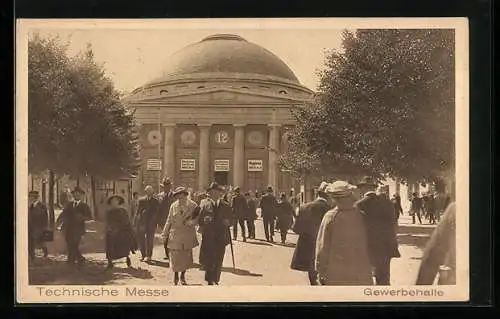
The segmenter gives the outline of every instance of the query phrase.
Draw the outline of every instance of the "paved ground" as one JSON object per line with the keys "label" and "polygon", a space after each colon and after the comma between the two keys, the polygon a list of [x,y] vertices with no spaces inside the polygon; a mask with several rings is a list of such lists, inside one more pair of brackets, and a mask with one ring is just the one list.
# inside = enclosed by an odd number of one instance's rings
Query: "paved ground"
{"label": "paved ground", "polygon": [[[82,250],[89,262],[81,269],[76,269],[66,265],[64,253],[65,249],[63,241],[60,234],[56,234],[56,238],[49,248],[51,253],[48,259],[38,259],[30,266],[30,284],[66,284],[165,285],[172,285],[172,274],[163,260],[164,255],[163,248],[158,237],[154,250],[153,262],[149,264],[139,261],[139,254],[132,257],[133,269],[127,269],[124,261],[118,262],[113,270],[109,271],[105,270],[106,263],[104,255],[104,241],[101,224],[93,223],[88,226],[89,231],[84,237],[82,244]],[[233,241],[236,266],[233,270],[230,247],[226,249],[221,285],[308,285],[307,273],[290,270],[290,263],[297,238],[295,234],[289,233],[286,245],[268,243],[264,241],[262,220],[256,220],[257,240]],[[422,250],[434,226],[428,225],[412,225],[408,216],[401,216],[398,238],[400,245],[401,258],[393,259],[391,268],[393,285],[410,285],[414,283],[418,268]],[[203,278],[204,273],[197,268],[199,247],[194,250],[195,266],[187,272],[187,282],[193,285],[205,285]],[[275,239],[280,238],[277,232]]]}

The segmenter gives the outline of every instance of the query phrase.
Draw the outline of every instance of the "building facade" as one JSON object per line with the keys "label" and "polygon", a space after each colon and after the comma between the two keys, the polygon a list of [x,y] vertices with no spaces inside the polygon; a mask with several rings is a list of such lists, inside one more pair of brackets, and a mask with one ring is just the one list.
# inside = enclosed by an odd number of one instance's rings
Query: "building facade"
{"label": "building facade", "polygon": [[160,176],[169,176],[175,185],[183,185],[196,190],[204,190],[212,180],[224,185],[240,186],[244,190],[263,190],[269,185],[279,192],[299,187],[289,174],[279,167],[279,155],[286,150],[287,144],[286,128],[294,125],[291,108],[302,105],[312,97],[313,92],[302,85],[287,65],[271,52],[236,35],[219,34],[210,36],[186,47],[171,56],[162,76],[133,91],[127,99],[130,107],[134,110],[137,121],[140,125],[140,141],[142,148],[142,164],[134,189],[141,190],[147,184],[157,187]]}

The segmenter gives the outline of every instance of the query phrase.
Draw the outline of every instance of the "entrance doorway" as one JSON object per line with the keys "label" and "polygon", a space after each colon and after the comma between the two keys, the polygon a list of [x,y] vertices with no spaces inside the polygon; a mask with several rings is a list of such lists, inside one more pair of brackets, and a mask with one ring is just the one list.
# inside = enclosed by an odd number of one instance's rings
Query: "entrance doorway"
{"label": "entrance doorway", "polygon": [[218,172],[214,172],[214,179],[216,183],[220,185],[224,185],[224,186],[229,184],[228,181],[228,175],[229,175],[227,171],[216,171]]}

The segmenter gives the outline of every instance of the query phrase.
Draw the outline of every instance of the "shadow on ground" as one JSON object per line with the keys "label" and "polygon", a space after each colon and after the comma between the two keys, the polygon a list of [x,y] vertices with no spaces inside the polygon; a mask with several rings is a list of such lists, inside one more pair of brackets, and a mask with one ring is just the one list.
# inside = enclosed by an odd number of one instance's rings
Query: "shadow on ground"
{"label": "shadow on ground", "polygon": [[411,234],[408,233],[404,234],[398,234],[397,238],[398,240],[399,245],[405,245],[414,246],[420,249],[424,249],[428,241],[430,236],[429,235],[415,234]]}
{"label": "shadow on ground", "polygon": [[115,280],[133,277],[141,279],[149,279],[154,278],[148,270],[139,268],[128,268],[116,266],[111,269],[106,269],[107,262],[105,261],[88,258],[84,265],[80,266],[71,265],[67,264],[65,258],[58,256],[50,256],[45,259],[37,259],[29,265],[29,283],[32,285],[96,285],[113,284]]}
{"label": "shadow on ground", "polygon": [[229,267],[222,267],[221,271],[224,272],[232,273],[233,274],[243,276],[261,277],[263,276],[262,274],[254,273],[251,272],[247,270]]}

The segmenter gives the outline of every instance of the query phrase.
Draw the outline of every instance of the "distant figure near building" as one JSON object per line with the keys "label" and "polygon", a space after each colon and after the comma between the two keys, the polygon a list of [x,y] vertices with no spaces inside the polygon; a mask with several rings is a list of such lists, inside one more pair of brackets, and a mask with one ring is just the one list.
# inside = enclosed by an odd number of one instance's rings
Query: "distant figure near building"
{"label": "distant figure near building", "polygon": [[232,207],[234,219],[233,228],[233,239],[237,241],[238,229],[238,224],[241,229],[242,238],[243,242],[246,242],[246,233],[245,224],[246,217],[248,210],[248,204],[246,198],[241,194],[240,187],[236,186],[234,189],[234,194],[232,198]]}
{"label": "distant figure near building", "polygon": [[422,224],[422,218],[421,220],[423,209],[423,198],[419,197],[418,193],[414,192],[412,195],[411,201],[410,214],[412,217],[412,223],[415,225],[416,221],[415,217],[417,217],[419,221],[420,224]]}
{"label": "distant figure near building", "polygon": [[367,232],[363,215],[355,205],[356,199],[352,192],[355,187],[343,181],[336,181],[328,187],[327,191],[336,205],[334,209],[330,210],[324,215],[318,232],[318,236],[316,242],[316,251],[315,266],[318,273],[319,281],[323,285],[332,285],[341,286],[358,285],[362,286],[373,285],[372,268],[368,254],[367,237]]}
{"label": "distant figure near building", "polygon": [[392,201],[394,208],[395,214],[395,218],[397,221],[402,214],[403,216],[403,211],[401,203],[401,196],[400,198],[399,194],[394,194],[392,200]]}
{"label": "distant figure near building", "polygon": [[250,192],[245,193],[245,195],[247,202],[247,206],[246,221],[248,229],[250,239],[255,239],[255,221],[257,218],[257,201]]}
{"label": "distant figure near building", "polygon": [[128,216],[129,215],[125,208],[122,206],[125,202],[124,198],[118,195],[113,195],[108,198],[107,204],[110,206],[106,213],[106,257],[108,261],[108,269],[113,268],[113,261],[122,258],[126,258],[127,267],[131,267],[130,253],[134,254],[137,249],[137,244],[131,223]]}
{"label": "distant figure near building", "polygon": [[377,183],[372,177],[366,176],[357,185],[363,197],[356,205],[364,215],[367,229],[368,251],[371,263],[374,268],[376,285],[390,285],[390,267],[391,259],[395,257],[400,257],[398,246],[396,231],[397,227],[393,205],[385,195],[378,195],[374,192],[377,187]]}
{"label": "distant figure near building", "polygon": [[154,191],[152,186],[148,185],[145,188],[146,197],[139,199],[136,217],[137,239],[141,253],[141,261],[149,262],[152,258],[154,241],[155,230],[157,225],[157,217],[160,205],[158,199],[154,196]]}
{"label": "distant figure near building", "polygon": [[39,199],[39,193],[36,191],[30,191],[28,195],[29,204],[28,215],[28,244],[29,256],[31,259],[35,259],[35,249],[39,247],[42,248],[45,258],[48,254],[48,250],[45,242],[43,236],[44,231],[47,230],[48,224],[48,214],[47,207]]}
{"label": "distant figure near building", "polygon": [[218,285],[220,278],[225,251],[226,246],[231,243],[231,236],[229,232],[229,227],[231,223],[232,216],[231,205],[222,199],[224,189],[215,182],[207,189],[208,197],[201,202],[200,207],[201,209],[199,219],[202,235],[202,241],[200,249],[200,263],[205,271],[205,279],[209,285]]}
{"label": "distant figure near building", "polygon": [[330,208],[326,191],[329,183],[322,182],[318,189],[318,196],[314,201],[307,203],[300,207],[299,214],[293,229],[294,232],[299,235],[296,247],[295,248],[291,264],[291,269],[308,272],[309,281],[311,285],[318,285],[317,273],[315,269],[315,259],[316,241],[319,228],[324,215]]}
{"label": "distant figure near building", "polygon": [[293,222],[294,210],[293,206],[289,203],[286,194],[282,193],[279,201],[277,207],[277,216],[278,222],[281,238],[281,244],[285,245],[288,230],[291,228]]}
{"label": "distant figure near building", "polygon": [[277,201],[276,197],[273,194],[273,187],[269,186],[265,195],[261,198],[259,206],[261,210],[261,214],[263,219],[263,223],[266,240],[268,242],[274,242],[273,236],[275,228],[275,224]]}
{"label": "distant figure near building", "polygon": [[442,219],[434,231],[424,251],[416,283],[416,285],[432,285],[437,275],[439,275],[438,282],[439,285],[456,285],[456,204],[452,203],[448,207],[445,212]]}
{"label": "distant figure near building", "polygon": [[77,263],[79,266],[86,260],[81,253],[79,248],[82,237],[86,233],[85,225],[85,221],[90,220],[92,217],[90,208],[86,203],[82,202],[82,198],[85,193],[78,185],[72,192],[74,200],[70,203],[68,203],[59,216],[56,222],[56,227],[59,227],[64,233],[68,254],[67,262],[71,264]]}

